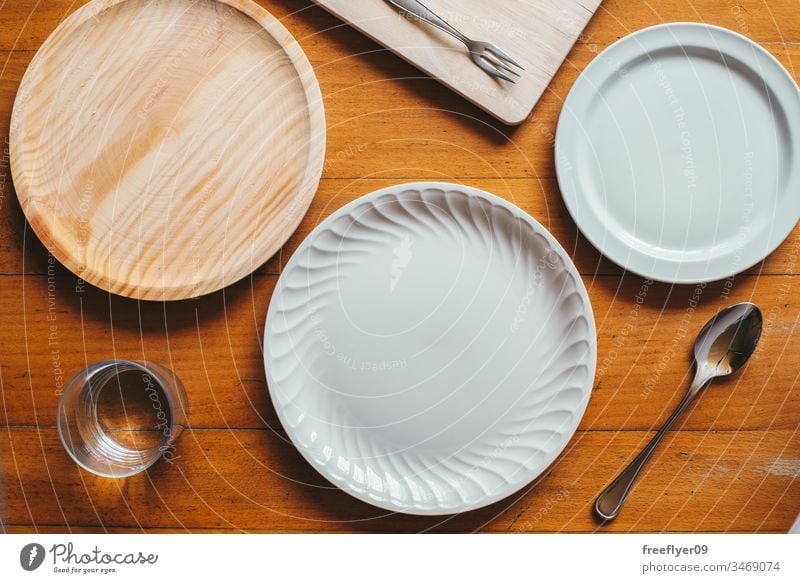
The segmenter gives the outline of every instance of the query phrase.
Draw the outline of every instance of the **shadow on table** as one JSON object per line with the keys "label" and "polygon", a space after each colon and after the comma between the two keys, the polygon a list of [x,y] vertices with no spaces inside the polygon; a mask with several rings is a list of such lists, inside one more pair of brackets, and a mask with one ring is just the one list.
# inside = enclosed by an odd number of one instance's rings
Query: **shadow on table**
{"label": "shadow on table", "polygon": [[[467,129],[499,145],[505,144],[516,131],[519,126],[507,126],[436,80],[406,62],[401,58],[318,6],[311,6],[306,9],[294,12],[292,18],[303,22],[305,26],[314,30],[329,41],[338,45],[346,52],[353,54],[352,58],[364,63],[365,68],[374,70],[384,80],[401,80],[409,90],[422,100],[428,103],[427,109],[447,111]],[[324,63],[317,71],[323,82],[324,75],[318,70],[325,67]]]}
{"label": "shadow on table", "polygon": [[474,511],[457,514],[434,516],[421,516],[385,511],[355,498],[333,486],[321,486],[321,491],[314,494],[310,488],[298,488],[307,503],[324,506],[324,510],[329,522],[337,523],[336,530],[378,533],[468,533],[484,531],[497,532],[513,530],[514,520],[531,503],[530,494],[544,476],[532,484],[510,496],[489,506]]}

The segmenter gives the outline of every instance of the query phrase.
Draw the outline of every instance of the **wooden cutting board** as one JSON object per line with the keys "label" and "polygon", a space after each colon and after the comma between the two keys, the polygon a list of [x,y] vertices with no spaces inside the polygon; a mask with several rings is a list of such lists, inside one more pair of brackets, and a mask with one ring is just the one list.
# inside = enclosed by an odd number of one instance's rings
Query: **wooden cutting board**
{"label": "wooden cutting board", "polygon": [[314,0],[321,6],[452,89],[506,124],[517,125],[526,120],[557,70],[602,0],[470,0],[422,0],[427,6],[468,37],[493,43],[525,67],[522,79],[513,84],[492,78],[473,64],[464,46],[459,41],[430,25],[407,18],[385,0]]}

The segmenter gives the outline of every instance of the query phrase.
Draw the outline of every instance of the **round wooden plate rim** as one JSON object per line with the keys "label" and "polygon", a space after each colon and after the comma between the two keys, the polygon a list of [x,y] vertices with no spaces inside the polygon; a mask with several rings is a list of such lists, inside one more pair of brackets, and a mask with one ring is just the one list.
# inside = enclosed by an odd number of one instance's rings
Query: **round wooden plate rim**
{"label": "round wooden plate rim", "polygon": [[[251,270],[232,280],[225,280],[225,274],[214,273],[196,281],[171,285],[147,285],[139,282],[134,290],[126,282],[113,279],[106,273],[83,263],[72,254],[70,247],[53,234],[34,207],[42,201],[29,191],[25,182],[13,179],[22,176],[20,143],[14,139],[19,123],[18,119],[27,94],[26,80],[31,72],[36,70],[39,60],[49,46],[75,31],[88,20],[96,18],[103,12],[117,5],[132,0],[91,0],[62,21],[40,46],[23,76],[13,105],[9,141],[9,164],[18,199],[31,228],[50,253],[67,268],[87,282],[107,291],[136,299],[165,301],[187,299],[218,290],[248,276],[259,266],[254,264]],[[323,169],[326,146],[326,123],[321,89],[310,62],[295,38],[277,18],[252,0],[209,0],[232,7],[259,24],[280,46],[292,63],[304,91],[310,119],[309,144],[309,161],[296,197],[303,212],[296,212],[286,231],[287,235],[270,247],[264,255],[264,262],[275,254],[298,227],[317,190]]]}

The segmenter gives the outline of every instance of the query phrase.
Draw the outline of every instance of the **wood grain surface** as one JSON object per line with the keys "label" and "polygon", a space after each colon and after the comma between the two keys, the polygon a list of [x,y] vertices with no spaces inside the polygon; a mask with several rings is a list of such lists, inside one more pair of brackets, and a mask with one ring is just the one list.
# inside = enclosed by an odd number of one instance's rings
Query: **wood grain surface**
{"label": "wood grain surface", "polygon": [[325,150],[325,120],[318,82],[302,50],[282,25],[251,0],[168,0],[95,0],[74,13],[47,39],[28,68],[17,93],[11,121],[9,144],[11,169],[20,204],[34,232],[58,260],[89,283],[118,294],[148,300],[183,299],[215,291],[246,276],[275,253],[295,230],[318,186]]}
{"label": "wood grain surface", "polygon": [[315,0],[318,4],[447,86],[506,124],[517,125],[524,122],[602,0],[538,0],[534,2],[496,2],[492,0],[473,0],[467,4],[459,0],[437,0],[428,6],[441,18],[472,40],[492,43],[520,64],[526,71],[513,83],[497,80],[476,67],[462,42],[428,24],[422,23],[383,0],[368,2],[354,2],[350,0]]}
{"label": "wood grain surface", "polygon": [[[598,52],[619,37],[647,25],[678,20],[702,21],[729,27],[758,41],[781,61],[797,80],[800,76],[800,20],[797,0],[664,0],[660,2],[605,0],[528,120],[512,131],[306,0],[259,0],[297,39],[315,68],[325,100],[329,139],[322,182],[306,216],[285,247],[251,277],[203,298],[169,303],[141,302],[112,295],[80,282],[49,255],[26,224],[11,183],[6,150],[0,170],[0,382],[0,519],[6,532],[405,532],[428,531],[467,532],[786,532],[800,510],[800,331],[800,233],[796,230],[775,253],[743,275],[703,287],[658,285],[620,271],[580,237],[560,199],[554,178],[552,138],[559,109],[577,75]],[[283,264],[316,223],[350,200],[388,184],[423,179],[461,182],[496,193],[518,204],[551,230],[576,261],[592,300],[599,333],[598,368],[591,402],[577,434],[557,462],[533,485],[492,507],[459,516],[430,518],[390,515],[355,500],[324,482],[288,442],[267,396],[260,345],[267,305]],[[191,403],[190,428],[179,440],[175,461],[156,464],[148,473],[124,480],[102,480],[77,468],[61,447],[54,424],[58,396],[68,378],[87,363],[112,356],[158,361],[174,368],[185,382]],[[742,374],[708,388],[658,449],[621,516],[610,526],[598,526],[589,512],[595,495],[641,448],[679,400],[689,381],[689,345],[704,322],[721,307],[744,299],[758,303],[766,316],[762,344]],[[8,135],[13,98],[34,53],[56,26],[83,3],[71,0],[20,0],[0,6],[0,133]]]}

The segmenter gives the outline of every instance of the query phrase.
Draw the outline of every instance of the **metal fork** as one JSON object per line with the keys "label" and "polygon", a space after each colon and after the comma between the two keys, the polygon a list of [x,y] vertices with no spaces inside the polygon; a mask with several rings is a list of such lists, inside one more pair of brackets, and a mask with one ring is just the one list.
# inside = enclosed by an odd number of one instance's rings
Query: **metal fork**
{"label": "metal fork", "polygon": [[434,26],[451,35],[466,45],[474,63],[490,75],[516,84],[515,80],[511,75],[519,78],[520,74],[513,67],[524,70],[522,66],[501,50],[492,44],[487,42],[472,40],[456,29],[418,0],[385,0],[390,4]]}

